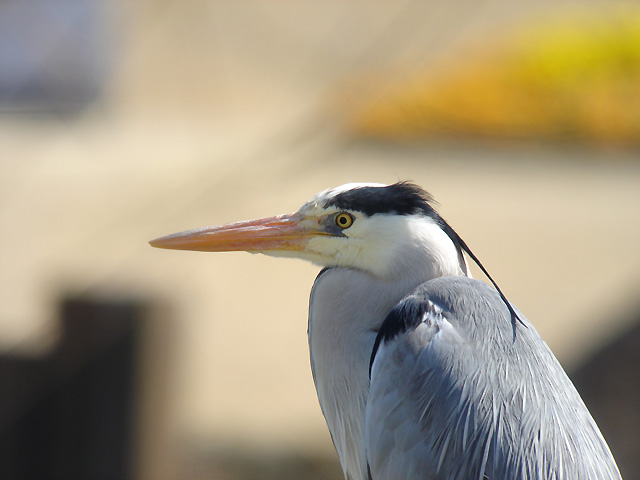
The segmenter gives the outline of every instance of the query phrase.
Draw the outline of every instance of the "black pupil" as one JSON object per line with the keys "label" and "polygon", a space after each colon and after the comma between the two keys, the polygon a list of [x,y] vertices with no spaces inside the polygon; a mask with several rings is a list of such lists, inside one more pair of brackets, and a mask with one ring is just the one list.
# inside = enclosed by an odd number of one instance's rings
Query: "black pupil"
{"label": "black pupil", "polygon": [[347,224],[348,220],[346,216],[341,216],[339,219],[340,224],[344,225]]}

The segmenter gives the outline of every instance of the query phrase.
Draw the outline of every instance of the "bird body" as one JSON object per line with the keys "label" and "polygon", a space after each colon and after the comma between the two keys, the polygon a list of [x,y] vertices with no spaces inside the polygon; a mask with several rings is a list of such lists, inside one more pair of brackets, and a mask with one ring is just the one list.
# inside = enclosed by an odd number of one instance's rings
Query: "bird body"
{"label": "bird body", "polygon": [[[511,305],[466,244],[434,210],[431,197],[419,187],[403,182],[395,184],[349,184],[317,194],[294,214],[184,232],[152,241],[153,247],[211,251],[240,250],[306,259],[325,267],[316,278],[310,298],[308,331],[312,371],[320,404],[347,480],[610,480],[621,479],[616,464],[598,428],[568,377],[529,321]],[[471,278],[464,253],[476,262],[496,288]]]}
{"label": "bird body", "polygon": [[[373,479],[404,479],[480,480],[487,479],[620,479],[616,465],[605,441],[575,388],[556,359],[530,323],[523,316],[514,338],[510,322],[510,314],[495,291],[483,282],[465,277],[440,277],[422,284],[394,308],[383,324],[380,343],[373,362],[365,418],[365,446]],[[498,320],[487,322],[486,317]]]}

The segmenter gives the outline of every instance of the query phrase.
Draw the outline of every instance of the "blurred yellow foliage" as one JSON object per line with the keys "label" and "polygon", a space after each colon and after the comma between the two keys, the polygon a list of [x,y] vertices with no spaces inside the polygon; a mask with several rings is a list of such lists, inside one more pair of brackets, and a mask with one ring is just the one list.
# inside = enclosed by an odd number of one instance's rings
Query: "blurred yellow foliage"
{"label": "blurred yellow foliage", "polygon": [[391,84],[360,101],[350,114],[350,127],[356,134],[396,140],[419,138],[438,134],[537,139],[567,139],[626,145],[640,145],[640,10],[607,13],[577,14],[520,28],[499,42],[489,42],[479,54],[459,54],[447,64],[431,70],[417,72]]}

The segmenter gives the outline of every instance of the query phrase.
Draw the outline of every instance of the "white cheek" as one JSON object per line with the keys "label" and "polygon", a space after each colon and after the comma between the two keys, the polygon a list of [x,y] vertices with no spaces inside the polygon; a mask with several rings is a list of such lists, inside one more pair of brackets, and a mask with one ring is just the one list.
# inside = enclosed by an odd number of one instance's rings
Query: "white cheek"
{"label": "white cheek", "polygon": [[350,265],[355,266],[359,264],[363,255],[363,242],[356,239],[335,237],[318,237],[310,240],[307,244],[306,250],[333,260],[336,264],[345,266]]}
{"label": "white cheek", "polygon": [[306,249],[308,251],[320,255],[330,257],[336,257],[344,247],[344,244],[337,239],[332,237],[323,237],[321,236],[312,238],[307,242]]}

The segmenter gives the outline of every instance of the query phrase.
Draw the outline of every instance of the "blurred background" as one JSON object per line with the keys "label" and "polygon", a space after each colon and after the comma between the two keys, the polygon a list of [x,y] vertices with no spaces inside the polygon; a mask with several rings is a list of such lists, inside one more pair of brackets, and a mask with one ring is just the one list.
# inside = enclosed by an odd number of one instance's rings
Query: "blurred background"
{"label": "blurred background", "polygon": [[302,262],[247,255],[160,251],[148,247],[148,239],[190,228],[294,211],[315,192],[347,182],[414,180],[436,196],[443,214],[477,254],[513,303],[534,323],[572,377],[604,433],[626,479],[640,479],[640,242],[640,9],[636,2],[463,0],[372,2],[339,1],[105,0],[5,0],[0,3],[0,476],[4,479],[336,479],[342,475],[316,399],[309,366],[306,335],[308,293],[319,268]]}

